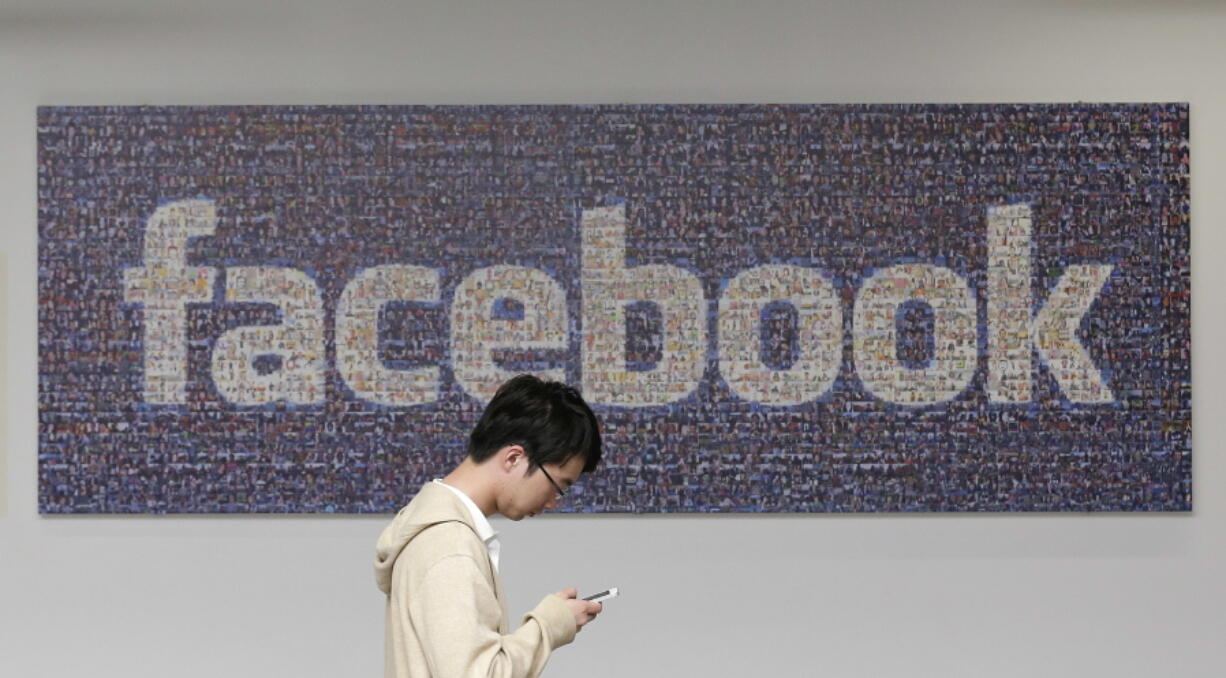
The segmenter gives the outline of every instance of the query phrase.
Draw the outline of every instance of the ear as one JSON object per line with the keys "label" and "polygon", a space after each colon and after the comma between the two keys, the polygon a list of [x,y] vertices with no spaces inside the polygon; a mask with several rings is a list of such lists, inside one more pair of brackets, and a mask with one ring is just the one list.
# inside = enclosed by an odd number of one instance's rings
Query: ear
{"label": "ear", "polygon": [[527,460],[526,452],[522,446],[518,445],[509,445],[498,451],[498,457],[500,461],[500,465],[504,471],[509,472],[519,463]]}

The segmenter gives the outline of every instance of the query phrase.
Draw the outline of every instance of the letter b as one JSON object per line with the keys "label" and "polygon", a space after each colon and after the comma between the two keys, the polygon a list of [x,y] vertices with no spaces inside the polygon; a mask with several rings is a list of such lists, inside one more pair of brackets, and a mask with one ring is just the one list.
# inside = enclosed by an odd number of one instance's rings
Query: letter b
{"label": "letter b", "polygon": [[[671,265],[625,266],[625,214],[624,205],[582,211],[582,310],[583,334],[581,347],[584,394],[589,401],[616,406],[658,406],[684,399],[695,389],[703,373],[706,342],[705,300],[700,282],[694,274]],[[626,305],[640,301],[654,302],[660,308],[663,328],[662,356],[654,368],[646,371],[630,371],[626,364]]]}

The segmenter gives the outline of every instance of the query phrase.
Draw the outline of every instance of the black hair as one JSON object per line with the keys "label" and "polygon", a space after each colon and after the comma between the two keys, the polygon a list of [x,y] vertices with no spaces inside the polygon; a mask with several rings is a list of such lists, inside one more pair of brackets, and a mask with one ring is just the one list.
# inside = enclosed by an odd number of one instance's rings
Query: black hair
{"label": "black hair", "polygon": [[577,390],[559,382],[542,380],[532,375],[524,374],[510,379],[501,386],[483,412],[470,437],[467,453],[478,464],[508,445],[520,445],[526,450],[530,472],[545,463],[564,464],[577,454],[582,455],[585,461],[583,473],[593,472],[601,460],[602,446],[597,419]]}

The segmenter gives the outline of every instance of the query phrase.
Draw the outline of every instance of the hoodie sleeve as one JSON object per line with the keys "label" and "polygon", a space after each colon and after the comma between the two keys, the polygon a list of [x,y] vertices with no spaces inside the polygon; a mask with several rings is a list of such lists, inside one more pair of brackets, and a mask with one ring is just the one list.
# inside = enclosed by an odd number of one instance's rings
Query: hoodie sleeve
{"label": "hoodie sleeve", "polygon": [[433,564],[422,579],[420,587],[409,603],[409,613],[422,639],[427,662],[434,678],[534,678],[541,673],[552,650],[573,641],[577,629],[575,621],[564,601],[556,595],[547,596],[527,615],[519,628],[506,636],[499,633],[501,606],[476,561],[467,554],[449,555]]}

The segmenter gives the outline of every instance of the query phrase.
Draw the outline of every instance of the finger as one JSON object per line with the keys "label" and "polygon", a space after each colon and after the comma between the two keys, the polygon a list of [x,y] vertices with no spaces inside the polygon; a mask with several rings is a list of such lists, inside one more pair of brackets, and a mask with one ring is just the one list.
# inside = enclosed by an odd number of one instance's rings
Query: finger
{"label": "finger", "polygon": [[573,599],[577,598],[577,588],[573,587],[567,587],[557,592],[556,596],[557,595],[565,599]]}

